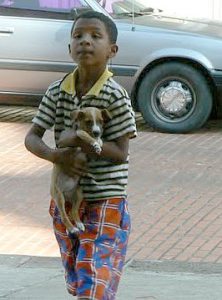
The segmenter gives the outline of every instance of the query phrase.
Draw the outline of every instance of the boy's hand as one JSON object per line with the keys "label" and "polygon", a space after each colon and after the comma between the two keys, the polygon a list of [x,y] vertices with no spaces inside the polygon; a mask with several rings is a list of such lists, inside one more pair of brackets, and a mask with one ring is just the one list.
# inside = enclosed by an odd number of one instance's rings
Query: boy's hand
{"label": "boy's hand", "polygon": [[72,177],[77,176],[75,175],[84,176],[88,175],[88,170],[82,163],[79,159],[75,159],[76,152],[77,150],[76,149],[68,148],[60,148],[55,150],[55,163],[62,165],[62,167],[67,174]]}
{"label": "boy's hand", "polygon": [[83,141],[80,137],[77,136],[76,132],[73,131],[73,129],[68,129],[70,130],[66,130],[61,133],[58,143],[58,147],[60,148],[65,147],[80,147],[84,153],[88,154],[89,155],[97,154],[102,150],[98,151],[97,147],[95,147],[95,146]]}
{"label": "boy's hand", "polygon": [[100,154],[101,150],[101,147],[97,144],[95,145],[94,143],[93,145],[85,142],[81,140],[79,140],[79,145],[82,151],[88,155],[88,156],[95,157]]}
{"label": "boy's hand", "polygon": [[73,129],[69,129],[61,132],[60,137],[58,142],[58,146],[59,148],[70,147],[78,147],[79,145],[79,139],[76,134],[76,133]]}

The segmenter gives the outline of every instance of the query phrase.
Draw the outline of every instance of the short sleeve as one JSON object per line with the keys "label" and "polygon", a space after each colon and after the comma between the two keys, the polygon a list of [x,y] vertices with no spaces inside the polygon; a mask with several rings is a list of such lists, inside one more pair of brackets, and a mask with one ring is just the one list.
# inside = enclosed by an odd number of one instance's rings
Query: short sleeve
{"label": "short sleeve", "polygon": [[41,104],[40,102],[39,108],[36,115],[33,119],[32,122],[46,129],[47,129],[51,128],[54,124],[55,122],[56,108],[56,104],[55,97],[54,97],[52,89],[49,87],[42,99]]}
{"label": "short sleeve", "polygon": [[107,141],[116,139],[120,137],[128,134],[129,138],[133,138],[137,136],[135,117],[135,114],[133,110],[131,105],[131,101],[126,91],[124,89],[122,90],[116,91],[111,95],[110,102],[108,109],[112,117],[110,121],[106,124],[104,133],[104,137]]}

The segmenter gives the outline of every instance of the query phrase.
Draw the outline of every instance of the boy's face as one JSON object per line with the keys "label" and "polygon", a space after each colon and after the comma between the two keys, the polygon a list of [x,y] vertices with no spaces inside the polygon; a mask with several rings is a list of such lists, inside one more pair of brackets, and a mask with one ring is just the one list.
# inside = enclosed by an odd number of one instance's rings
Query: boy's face
{"label": "boy's face", "polygon": [[70,54],[72,58],[78,65],[83,67],[94,66],[101,67],[105,66],[110,58],[114,57],[118,49],[117,45],[111,43],[105,26],[103,22],[96,18],[91,19],[79,18],[74,26],[71,38],[70,49]]}

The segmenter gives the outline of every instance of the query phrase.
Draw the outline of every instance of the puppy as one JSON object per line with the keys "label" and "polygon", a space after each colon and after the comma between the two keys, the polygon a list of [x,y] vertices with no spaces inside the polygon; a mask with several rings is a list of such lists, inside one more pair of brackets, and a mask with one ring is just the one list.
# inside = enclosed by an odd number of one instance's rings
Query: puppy
{"label": "puppy", "polygon": [[[78,211],[82,200],[82,193],[79,185],[80,175],[75,175],[74,177],[70,177],[67,173],[68,166],[58,164],[54,164],[51,179],[51,189],[50,187],[51,196],[56,202],[63,224],[66,226],[67,232],[75,235],[85,230],[84,226],[80,219]],[[102,145],[102,141],[101,136],[102,136],[104,123],[111,119],[110,113],[106,109],[100,110],[94,107],[88,107],[80,110],[76,110],[71,113],[71,118],[73,122],[73,128],[76,132],[77,136],[85,142],[93,146],[94,150],[97,154],[100,154]],[[74,148],[73,157],[78,163],[83,168],[87,166],[87,156],[82,152],[80,148]],[[66,200],[70,202],[72,206],[70,213],[70,219],[66,212],[65,205]],[[72,224],[71,219],[77,225],[75,226]]]}

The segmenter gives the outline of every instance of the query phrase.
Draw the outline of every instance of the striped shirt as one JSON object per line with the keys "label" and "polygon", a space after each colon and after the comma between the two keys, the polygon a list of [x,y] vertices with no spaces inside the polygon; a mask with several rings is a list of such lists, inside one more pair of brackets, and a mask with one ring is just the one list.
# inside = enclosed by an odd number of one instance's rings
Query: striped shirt
{"label": "striped shirt", "polygon": [[[102,75],[86,95],[79,99],[76,94],[75,87],[76,70],[72,73],[68,74],[62,79],[50,85],[41,102],[37,113],[33,120],[34,123],[46,129],[48,129],[54,126],[55,140],[56,146],[61,132],[64,130],[72,127],[70,114],[73,110],[85,107],[93,106],[102,109],[106,109],[110,112],[112,119],[105,124],[105,126],[102,138],[103,142],[112,141],[122,136],[128,134],[130,139],[136,136],[136,128],[134,114],[131,103],[126,91],[112,79],[112,73],[106,69]],[[121,198],[126,196],[126,188],[128,180],[128,157],[127,162],[120,164],[116,164],[102,158],[94,159],[89,159],[88,165],[91,176],[81,178],[80,182],[83,192],[84,199],[88,201],[107,199],[116,197]]]}

